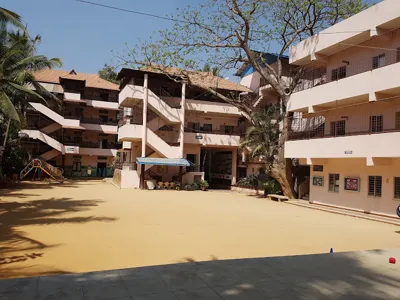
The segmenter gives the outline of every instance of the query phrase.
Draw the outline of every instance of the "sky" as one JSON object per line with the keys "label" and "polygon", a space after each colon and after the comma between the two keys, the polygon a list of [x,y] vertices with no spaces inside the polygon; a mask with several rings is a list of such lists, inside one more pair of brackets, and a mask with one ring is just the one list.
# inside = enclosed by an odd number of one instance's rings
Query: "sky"
{"label": "sky", "polygon": [[[117,62],[112,52],[120,52],[126,49],[126,43],[132,47],[140,40],[148,40],[151,36],[156,37],[158,30],[172,26],[172,22],[119,11],[112,10],[70,0],[1,0],[1,6],[20,14],[24,24],[27,24],[29,33],[33,36],[39,34],[43,39],[37,53],[52,57],[60,57],[63,61],[62,69],[88,73],[95,73],[107,63],[115,66]],[[94,2],[164,16],[168,14],[176,13],[176,8],[185,6],[199,0],[90,0]]]}
{"label": "sky", "polygon": [[[158,31],[172,26],[173,22],[125,12],[95,6],[73,0],[1,0],[0,5],[21,15],[24,24],[27,24],[29,33],[33,36],[39,34],[43,39],[37,53],[52,57],[60,57],[63,61],[62,69],[88,73],[95,73],[107,63],[113,66],[118,65],[118,60],[114,57],[115,53],[120,53],[126,49],[126,44],[132,47],[140,41],[144,41],[150,38],[157,39]],[[164,16],[176,13],[176,8],[203,2],[202,0],[89,0],[97,3]],[[237,81],[237,77],[224,73],[232,80]],[[363,0],[371,4],[372,0]],[[375,0],[372,2],[378,2],[381,0]]]}

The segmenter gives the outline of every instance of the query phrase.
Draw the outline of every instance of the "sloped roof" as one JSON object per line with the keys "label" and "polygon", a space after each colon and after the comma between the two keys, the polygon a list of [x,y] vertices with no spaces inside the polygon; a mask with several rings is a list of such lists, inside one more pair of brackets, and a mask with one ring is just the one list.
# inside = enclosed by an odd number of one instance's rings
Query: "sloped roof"
{"label": "sloped roof", "polygon": [[[261,56],[260,57],[262,56],[266,64],[270,65],[276,62],[278,58],[278,54],[274,53],[265,53],[257,51],[253,51]],[[249,67],[251,67],[252,66],[247,63],[243,63],[241,66],[234,75],[237,76],[241,76],[242,73]],[[288,63],[289,57],[286,55],[282,55],[281,58],[285,63]]]}
{"label": "sloped roof", "polygon": [[182,69],[173,67],[158,67],[156,68],[149,68],[138,70],[122,69],[119,75],[120,78],[123,77],[130,72],[153,73],[158,74],[166,74],[170,76],[174,76],[188,79],[188,84],[194,86],[203,87],[233,91],[246,92],[252,92],[252,90],[245,86],[223,78],[214,75],[210,72],[195,71]]}
{"label": "sloped roof", "polygon": [[119,87],[118,85],[108,81],[100,78],[98,74],[91,74],[76,72],[74,70],[70,71],[58,70],[53,69],[45,70],[33,73],[37,81],[42,82],[49,83],[60,84],[60,80],[65,79],[74,80],[85,81],[86,87],[113,90],[119,91]]}

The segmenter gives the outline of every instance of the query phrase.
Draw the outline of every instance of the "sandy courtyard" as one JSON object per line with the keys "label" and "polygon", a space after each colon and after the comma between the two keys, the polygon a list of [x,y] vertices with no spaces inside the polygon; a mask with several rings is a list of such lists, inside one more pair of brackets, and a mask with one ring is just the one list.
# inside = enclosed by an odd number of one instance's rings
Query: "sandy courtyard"
{"label": "sandy courtyard", "polygon": [[81,272],[173,263],[188,261],[196,261],[273,256],[328,252],[331,247],[337,252],[342,251],[400,247],[399,227],[313,210],[227,192],[195,192],[120,190],[109,183],[98,181],[82,181],[57,185],[24,183],[18,189],[0,191],[0,277],[26,276],[44,274],[56,274],[68,272]]}

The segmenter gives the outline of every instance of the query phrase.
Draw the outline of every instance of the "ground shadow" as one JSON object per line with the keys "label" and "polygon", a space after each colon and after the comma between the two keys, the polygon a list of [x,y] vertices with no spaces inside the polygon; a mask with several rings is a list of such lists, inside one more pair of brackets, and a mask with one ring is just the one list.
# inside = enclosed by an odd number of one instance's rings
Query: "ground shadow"
{"label": "ground shadow", "polygon": [[191,276],[196,276],[199,281],[204,281],[213,291],[224,299],[353,299],[400,299],[400,268],[388,262],[390,256],[400,256],[400,249],[395,250],[375,250],[356,252],[278,257],[228,260],[214,260],[203,262],[199,262],[189,256],[183,259],[189,263],[162,266],[162,271],[167,279],[176,281],[186,273]]}
{"label": "ground shadow", "polygon": [[[70,198],[50,198],[50,199],[26,201],[21,202],[15,201],[0,201],[0,277],[5,277],[17,272],[11,269],[12,264],[37,261],[43,256],[43,249],[59,246],[57,245],[49,245],[28,236],[21,228],[22,226],[39,225],[49,225],[65,223],[74,224],[91,222],[95,221],[100,222],[111,222],[116,220],[116,218],[101,216],[70,216],[76,212],[89,211],[103,202],[99,200],[77,200]],[[57,272],[62,272],[58,269]]]}

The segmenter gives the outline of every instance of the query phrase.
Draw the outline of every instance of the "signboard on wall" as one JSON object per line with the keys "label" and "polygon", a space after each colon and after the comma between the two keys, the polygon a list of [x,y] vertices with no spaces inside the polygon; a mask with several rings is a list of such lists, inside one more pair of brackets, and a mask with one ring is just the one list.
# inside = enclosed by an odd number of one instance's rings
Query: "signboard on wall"
{"label": "signboard on wall", "polygon": [[68,154],[79,154],[79,147],[73,146],[66,146],[65,149],[65,153]]}
{"label": "signboard on wall", "polygon": [[345,177],[344,180],[344,189],[350,191],[360,191],[360,178],[356,177]]}
{"label": "signboard on wall", "polygon": [[313,179],[313,186],[318,186],[323,187],[324,183],[324,177],[322,176],[314,176]]}
{"label": "signboard on wall", "polygon": [[204,138],[203,137],[202,135],[201,135],[196,135],[195,138],[199,140]]}

